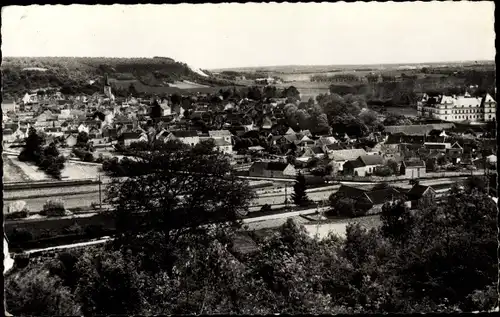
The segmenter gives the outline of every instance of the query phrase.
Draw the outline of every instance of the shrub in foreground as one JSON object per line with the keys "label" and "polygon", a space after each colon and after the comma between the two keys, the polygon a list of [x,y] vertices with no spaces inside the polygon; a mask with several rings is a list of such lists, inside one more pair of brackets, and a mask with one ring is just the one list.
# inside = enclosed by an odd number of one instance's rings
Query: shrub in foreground
{"label": "shrub in foreground", "polygon": [[44,216],[51,217],[63,216],[67,213],[64,207],[64,202],[60,199],[56,199],[58,200],[49,200],[44,204],[43,209],[40,213],[40,214]]}

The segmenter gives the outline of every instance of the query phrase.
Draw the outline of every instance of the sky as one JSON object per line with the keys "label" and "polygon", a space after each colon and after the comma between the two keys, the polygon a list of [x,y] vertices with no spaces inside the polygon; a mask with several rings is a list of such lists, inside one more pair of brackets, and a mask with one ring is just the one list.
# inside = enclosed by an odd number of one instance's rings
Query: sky
{"label": "sky", "polygon": [[290,65],[345,65],[442,62],[481,60],[495,60],[494,2],[463,2],[437,2],[373,3],[357,2],[353,3],[267,4],[260,3],[234,4],[209,4],[84,6],[80,5],[60,6],[12,6],[2,8],[2,56],[76,56],[99,57],[168,57],[204,69]]}

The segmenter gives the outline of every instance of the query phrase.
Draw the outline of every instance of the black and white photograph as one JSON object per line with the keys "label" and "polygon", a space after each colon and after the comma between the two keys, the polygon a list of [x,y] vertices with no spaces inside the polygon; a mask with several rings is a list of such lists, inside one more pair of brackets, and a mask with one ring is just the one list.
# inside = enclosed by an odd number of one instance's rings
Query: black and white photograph
{"label": "black and white photograph", "polygon": [[374,2],[324,3],[212,3],[82,5],[14,5],[1,7],[2,134],[4,261],[4,314],[8,316],[62,316],[269,315],[499,312],[499,295],[496,86],[494,1]]}

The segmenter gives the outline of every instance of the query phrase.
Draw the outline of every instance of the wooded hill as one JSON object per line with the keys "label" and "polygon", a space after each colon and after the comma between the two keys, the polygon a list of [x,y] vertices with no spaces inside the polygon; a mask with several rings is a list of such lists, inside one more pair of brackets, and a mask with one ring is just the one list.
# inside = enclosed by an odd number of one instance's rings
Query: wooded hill
{"label": "wooded hill", "polygon": [[219,86],[230,85],[230,82],[211,77],[205,77],[195,72],[186,64],[165,57],[143,58],[109,58],[69,57],[5,57],[2,62],[2,75],[4,94],[14,97],[24,94],[25,91],[42,88],[73,88],[68,90],[75,93],[91,93],[102,90],[103,77],[105,73],[112,79],[112,85],[119,89],[127,88],[131,85],[138,86],[134,89],[147,90],[148,87],[168,87],[171,83],[184,80],[210,86]]}

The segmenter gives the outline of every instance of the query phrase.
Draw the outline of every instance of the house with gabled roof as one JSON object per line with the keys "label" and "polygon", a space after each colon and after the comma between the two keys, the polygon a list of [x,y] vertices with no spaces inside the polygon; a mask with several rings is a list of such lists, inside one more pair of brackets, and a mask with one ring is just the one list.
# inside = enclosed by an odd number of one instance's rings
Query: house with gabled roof
{"label": "house with gabled roof", "polygon": [[130,132],[125,132],[121,134],[118,138],[118,142],[121,143],[126,146],[130,146],[130,144],[138,142],[146,142],[148,141],[148,137],[146,133],[144,132],[137,131],[134,131]]}
{"label": "house with gabled roof", "polygon": [[282,162],[254,162],[250,168],[249,172],[249,176],[254,177],[278,178],[287,177],[292,177],[296,176],[296,170],[294,166],[290,164]]}
{"label": "house with gabled roof", "polygon": [[360,188],[342,184],[338,191],[337,190],[338,195],[352,199],[356,201],[356,207],[363,210],[366,210],[366,214],[376,214],[380,213],[384,204],[388,202],[392,202],[405,196],[397,189],[391,187],[383,188],[378,189],[374,187],[370,188]]}
{"label": "house with gabled roof", "polygon": [[325,154],[322,148],[317,146],[315,147],[309,147],[305,148],[304,153],[298,157],[297,158],[298,161],[306,162],[313,158],[321,159],[321,158],[325,157]]}
{"label": "house with gabled roof", "polygon": [[436,191],[430,186],[415,184],[406,194],[406,196],[407,200],[406,205],[412,209],[418,208],[426,198],[431,200],[435,199],[436,195]]}
{"label": "house with gabled roof", "polygon": [[422,160],[415,159],[413,160],[404,160],[401,162],[400,169],[400,175],[404,175],[406,177],[414,179],[417,178],[425,177],[426,175],[426,165],[424,161]]}
{"label": "house with gabled roof", "polygon": [[222,139],[226,141],[227,142],[231,143],[233,134],[228,130],[211,130],[213,131],[208,131],[208,133],[211,138],[218,139]]}
{"label": "house with gabled roof", "polygon": [[349,175],[359,176],[363,177],[373,173],[376,167],[383,166],[384,160],[382,156],[378,155],[361,155],[355,160],[351,160],[346,162],[343,166],[343,170],[344,174]]}
{"label": "house with gabled roof", "polygon": [[165,139],[166,142],[172,140],[178,140],[183,143],[193,146],[194,146],[200,142],[200,138],[197,132],[198,131],[190,130],[178,130],[176,131],[171,131],[167,136]]}
{"label": "house with gabled roof", "polygon": [[362,155],[367,155],[366,151],[363,149],[344,149],[340,150],[334,150],[328,152],[328,158],[331,160],[329,164],[333,167],[334,172],[342,171],[344,165],[347,161],[355,159]]}

